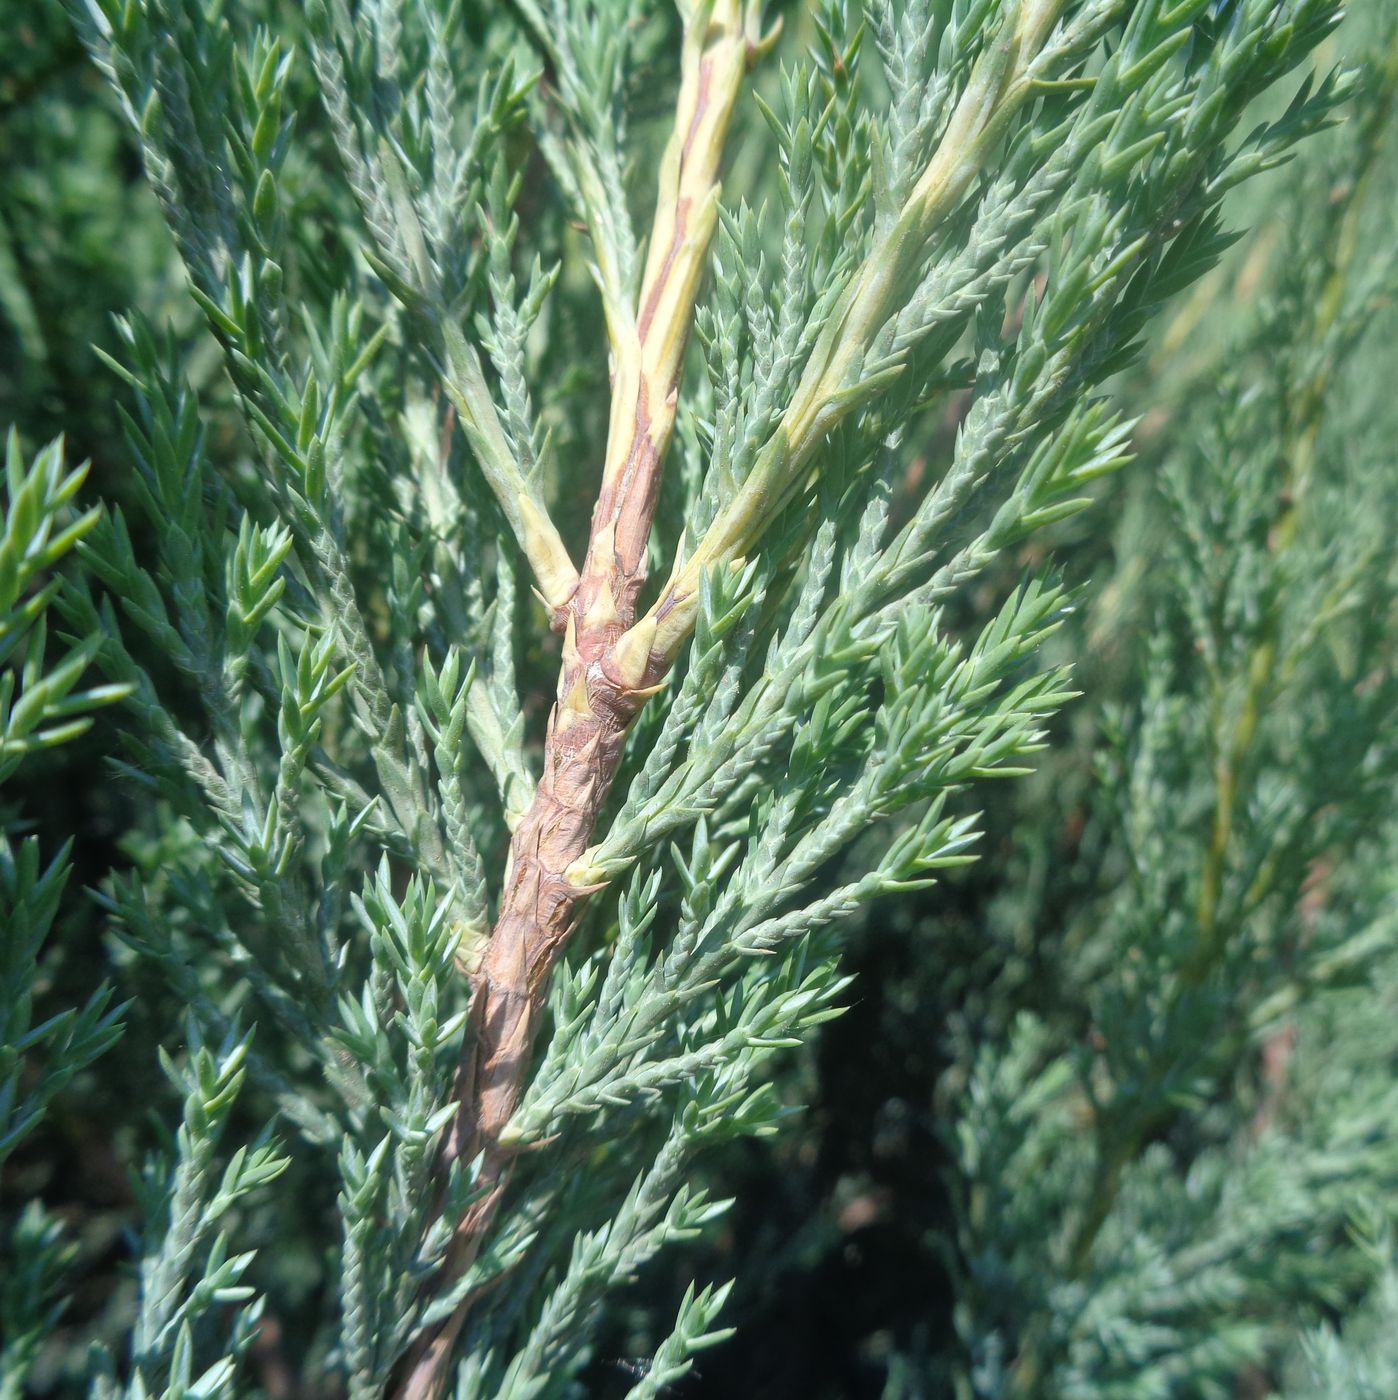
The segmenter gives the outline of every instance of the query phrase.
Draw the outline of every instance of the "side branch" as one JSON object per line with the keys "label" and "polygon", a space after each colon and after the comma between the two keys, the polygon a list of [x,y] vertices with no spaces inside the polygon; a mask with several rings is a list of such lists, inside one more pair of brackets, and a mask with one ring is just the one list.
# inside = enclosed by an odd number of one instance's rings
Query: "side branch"
{"label": "side branch", "polygon": [[[577,586],[578,574],[534,480],[522,471],[502,425],[479,355],[445,304],[426,238],[402,165],[387,142],[380,142],[379,158],[383,176],[389,187],[410,276],[394,279],[395,292],[403,303],[422,317],[429,331],[431,347],[440,364],[443,386],[477,461],[533,573],[540,594],[552,614],[565,605]],[[381,274],[392,276],[390,269],[380,268]]]}
{"label": "side branch", "polygon": [[439,326],[444,364],[443,384],[473,452],[534,575],[538,591],[553,616],[566,606],[578,586],[578,572],[535,484],[522,473],[507,440],[478,355],[459,327],[444,320]]}
{"label": "side branch", "polygon": [[688,558],[679,562],[657,601],[635,630],[646,633],[654,666],[668,670],[692,629],[702,574],[747,555],[803,478],[814,454],[839,422],[874,397],[902,368],[901,360],[882,351],[881,334],[922,268],[932,236],[980,176],[1013,118],[1033,94],[1036,62],[1064,6],[1064,0],[1024,0],[995,41],[980,56],[931,159],[892,225],[876,238],[811,353],[788,408],[740,489],[720,512]]}

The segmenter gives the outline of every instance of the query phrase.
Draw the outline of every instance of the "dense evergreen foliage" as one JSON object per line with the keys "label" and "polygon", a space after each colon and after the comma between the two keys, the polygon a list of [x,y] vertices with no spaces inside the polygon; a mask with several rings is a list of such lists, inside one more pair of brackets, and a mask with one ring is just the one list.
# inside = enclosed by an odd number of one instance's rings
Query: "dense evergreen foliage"
{"label": "dense evergreen foliage", "polygon": [[490,7],[431,0],[96,0],[11,21],[0,94],[0,410],[11,420],[0,558],[0,1396],[422,1396],[1389,1397],[1398,1378],[1398,992],[1395,455],[1398,19],[1382,1],[1158,0],[829,0],[762,11],[755,0],[522,0]]}

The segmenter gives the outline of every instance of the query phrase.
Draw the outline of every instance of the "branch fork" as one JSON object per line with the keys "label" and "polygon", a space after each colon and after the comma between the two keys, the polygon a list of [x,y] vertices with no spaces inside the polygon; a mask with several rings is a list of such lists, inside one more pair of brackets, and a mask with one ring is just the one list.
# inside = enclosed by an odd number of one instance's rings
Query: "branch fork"
{"label": "branch fork", "polygon": [[[744,74],[776,37],[759,35],[757,0],[704,0],[681,7],[686,23],[681,87],[671,137],[660,168],[659,195],[640,294],[634,308],[621,306],[603,285],[612,362],[611,412],[603,472],[582,569],[560,562],[557,532],[533,497],[509,514],[564,643],[557,695],[547,726],[543,770],[532,804],[514,831],[497,922],[472,979],[472,1013],[457,1085],[459,1112],[445,1149],[447,1160],[479,1160],[482,1193],[459,1222],[439,1276],[441,1287],[459,1281],[476,1257],[497,1212],[515,1157],[505,1133],[521,1099],[552,970],[574,928],[581,900],[597,889],[589,856],[598,816],[618,768],[629,723],[663,681],[693,626],[702,572],[739,562],[799,483],[832,427],[879,391],[898,364],[863,375],[863,362],[917,274],[934,231],[979,177],[1013,115],[1032,94],[1034,63],[1066,0],[1026,0],[977,62],[930,163],[889,230],[876,239],[812,354],[785,415],[744,483],[691,553],[680,558],[651,610],[637,619],[662,465],[671,440],[684,350],[719,208],[718,166]],[[423,1336],[405,1360],[396,1400],[440,1400],[452,1351],[471,1302],[469,1294],[440,1328]]]}

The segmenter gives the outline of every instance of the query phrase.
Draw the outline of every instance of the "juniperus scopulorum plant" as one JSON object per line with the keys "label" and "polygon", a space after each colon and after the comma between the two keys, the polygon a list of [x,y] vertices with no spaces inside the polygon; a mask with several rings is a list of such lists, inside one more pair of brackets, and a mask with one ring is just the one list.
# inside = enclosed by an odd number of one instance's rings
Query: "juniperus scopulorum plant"
{"label": "juniperus scopulorum plant", "polygon": [[[1089,483],[1125,462],[1129,427],[1101,395],[1160,305],[1205,273],[1226,246],[1220,201],[1331,118],[1344,82],[1307,83],[1274,117],[1241,125],[1250,103],[1301,64],[1339,18],[1330,0],[1075,0],[823,7],[786,16],[790,50],[750,3],[556,5],[470,15],[455,6],[327,3],[269,27],[254,7],[96,3],[74,16],[127,111],[247,432],[214,441],[171,349],[133,315],[124,328],[130,447],[158,544],[143,558],[118,512],[97,522],[81,548],[87,578],[60,600],[72,627],[106,635],[99,662],[130,695],[129,771],[166,816],[138,871],[114,878],[105,896],[128,948],[166,974],[192,1016],[185,1125],[155,1193],[133,1356],[100,1381],[103,1394],[229,1393],[257,1311],[216,1226],[249,1190],[282,1170],[338,1180],[338,1300],[304,1366],[361,1396],[536,1395],[565,1390],[584,1362],[609,1290],[719,1210],[686,1177],[707,1142],[774,1131],[784,1111],[764,1079],[766,1062],[837,1009],[839,918],[970,857],[975,821],[959,794],[977,778],[1015,773],[1068,693],[1065,673],[1027,665],[1065,613],[1066,595],[1048,576],[1026,579],[972,638],[955,637],[944,612],[1005,550],[1084,507]],[[632,1395],[657,1394],[711,1337],[725,1290],[692,1291]],[[261,1139],[214,1172],[216,1144],[243,1073],[280,1113],[292,1165]],[[556,702],[542,724],[530,688],[546,666],[545,625],[560,637]],[[863,870],[831,883],[831,860],[869,831],[886,833]],[[649,91],[662,75],[677,95],[661,138]],[[954,443],[938,446],[939,408],[962,411]],[[717,186],[725,145],[737,146],[727,202]],[[645,241],[631,210],[654,205]]]}

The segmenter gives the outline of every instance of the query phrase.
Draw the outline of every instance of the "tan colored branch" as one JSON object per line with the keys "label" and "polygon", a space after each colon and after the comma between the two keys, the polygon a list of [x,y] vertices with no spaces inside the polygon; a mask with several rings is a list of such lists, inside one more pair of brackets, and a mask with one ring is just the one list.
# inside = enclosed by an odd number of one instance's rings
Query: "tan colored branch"
{"label": "tan colored branch", "polygon": [[[633,630],[664,457],[671,440],[684,349],[718,211],[717,174],[726,132],[755,40],[756,7],[748,0],[709,0],[687,12],[682,81],[674,128],[660,171],[658,205],[635,319],[623,325],[609,317],[613,356],[612,406],[607,450],[585,563],[575,589],[553,606],[553,624],[564,632],[562,667],[546,735],[543,771],[533,802],[514,833],[497,923],[472,978],[472,1017],[457,1085],[460,1110],[445,1151],[447,1160],[479,1160],[483,1194],[459,1223],[439,1276],[439,1287],[458,1281],[475,1259],[498,1210],[514,1157],[500,1139],[520,1100],[551,972],[576,922],[579,903],[589,891],[568,881],[565,873],[591,842],[600,809],[620,762],[626,730],[660,678],[644,629]],[[407,1356],[395,1394],[399,1400],[437,1400],[443,1393],[456,1340],[471,1302],[469,1296],[440,1329],[425,1336]]]}
{"label": "tan colored branch", "polygon": [[[661,162],[657,204],[636,316],[624,325],[609,324],[612,343],[612,391],[607,450],[575,612],[581,631],[607,630],[615,637],[634,620],[636,596],[645,578],[645,563],[662,464],[673,432],[679,377],[695,299],[719,213],[718,169],[727,128],[747,63],[749,39],[741,0],[710,0],[688,14],[674,129]],[[639,684],[639,671],[614,679]]]}

